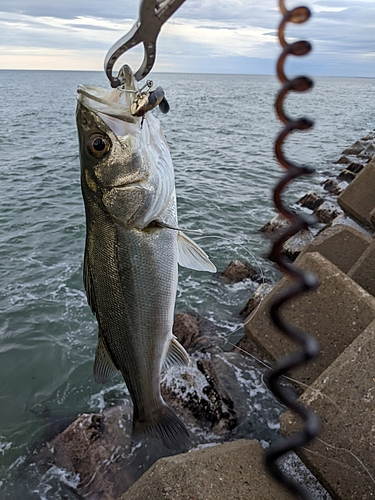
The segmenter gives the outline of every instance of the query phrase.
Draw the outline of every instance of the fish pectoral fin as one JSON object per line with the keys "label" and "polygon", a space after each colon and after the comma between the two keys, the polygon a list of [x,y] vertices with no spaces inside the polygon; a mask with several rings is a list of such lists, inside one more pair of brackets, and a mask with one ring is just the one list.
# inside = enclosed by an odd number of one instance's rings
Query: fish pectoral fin
{"label": "fish pectoral fin", "polygon": [[207,255],[199,246],[183,233],[180,231],[178,231],[178,253],[177,258],[178,262],[181,266],[200,271],[216,272],[217,270],[215,266],[209,259]]}
{"label": "fish pectoral fin", "polygon": [[115,365],[108,351],[104,341],[100,329],[99,331],[98,340],[93,371],[95,383],[103,384],[107,383],[118,370]]}
{"label": "fish pectoral fin", "polygon": [[171,341],[165,358],[163,362],[162,368],[162,372],[167,370],[173,366],[185,366],[189,365],[190,361],[189,355],[184,348],[178,341],[174,336]]}

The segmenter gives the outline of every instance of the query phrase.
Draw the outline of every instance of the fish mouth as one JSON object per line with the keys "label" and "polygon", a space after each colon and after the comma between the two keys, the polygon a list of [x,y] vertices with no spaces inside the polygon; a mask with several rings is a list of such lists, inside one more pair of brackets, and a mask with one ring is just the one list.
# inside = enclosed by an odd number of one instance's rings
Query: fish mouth
{"label": "fish mouth", "polygon": [[93,86],[79,85],[77,89],[78,97],[78,102],[91,111],[103,118],[103,115],[119,120],[130,123],[137,123],[140,119],[132,116],[130,110],[136,91],[135,89],[126,89],[118,88],[109,90]]}
{"label": "fish mouth", "polygon": [[136,91],[131,89],[125,89],[121,87],[109,90],[97,87],[79,85],[77,89],[78,97],[78,106],[80,106],[93,116],[100,120],[120,139],[129,135],[138,135],[141,118],[132,116],[130,111]]}

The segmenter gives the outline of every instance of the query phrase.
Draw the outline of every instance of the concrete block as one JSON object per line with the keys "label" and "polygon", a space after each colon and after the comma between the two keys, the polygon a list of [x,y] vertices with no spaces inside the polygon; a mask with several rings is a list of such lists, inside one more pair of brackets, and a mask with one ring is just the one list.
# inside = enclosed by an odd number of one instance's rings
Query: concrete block
{"label": "concrete block", "polygon": [[160,500],[164,499],[177,500],[258,500],[262,499],[273,500],[291,500],[296,498],[273,481],[266,473],[264,467],[264,451],[258,441],[239,440],[158,460],[119,500],[143,500],[147,499]]}
{"label": "concrete block", "polygon": [[[311,445],[297,452],[300,457],[334,499],[347,500],[371,499],[375,497],[375,350],[375,322],[372,322],[334,362],[319,376],[311,387],[307,389],[300,398],[301,402],[319,414],[322,421],[322,433],[319,440],[315,440]],[[281,432],[288,434],[302,427],[294,415],[289,411],[281,417]]]}
{"label": "concrete block", "polygon": [[359,259],[353,266],[348,273],[348,275],[368,292],[375,297],[375,242],[374,240],[368,248],[367,248]]}
{"label": "concrete block", "polygon": [[[321,352],[319,358],[291,372],[290,375],[303,383],[310,385],[375,318],[375,299],[350,278],[330,262],[318,253],[307,253],[298,257],[295,263],[298,267],[316,274],[320,283],[316,290],[306,293],[284,306],[283,311],[285,319],[303,331],[308,332],[317,338],[321,346]],[[298,349],[295,344],[283,335],[273,324],[269,316],[270,307],[275,297],[286,284],[290,283],[290,279],[284,277],[267,296],[245,326],[244,344],[247,337],[255,341],[269,359],[274,360],[290,354]]]}
{"label": "concrete block", "polygon": [[351,183],[338,197],[338,203],[347,214],[363,225],[370,227],[373,229],[375,228],[375,156],[366,166],[362,171],[358,173],[356,177]]}
{"label": "concrete block", "polygon": [[339,224],[327,228],[320,232],[310,244],[306,246],[302,253],[313,252],[318,252],[346,274],[358,260],[365,250],[368,248],[372,241],[370,237],[347,225]]}

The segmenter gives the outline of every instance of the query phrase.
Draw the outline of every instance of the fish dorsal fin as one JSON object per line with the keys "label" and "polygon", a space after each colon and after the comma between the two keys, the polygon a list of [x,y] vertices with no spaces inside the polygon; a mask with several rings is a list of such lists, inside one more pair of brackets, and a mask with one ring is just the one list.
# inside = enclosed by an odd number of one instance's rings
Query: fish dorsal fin
{"label": "fish dorsal fin", "polygon": [[165,358],[162,367],[162,372],[166,371],[172,366],[186,366],[189,364],[190,360],[189,356],[184,348],[178,341],[174,336],[171,341]]}
{"label": "fish dorsal fin", "polygon": [[93,313],[95,314],[97,309],[96,307],[96,303],[94,293],[94,288],[93,288],[91,275],[88,256],[87,254],[87,250],[85,250],[84,259],[83,279],[88,303]]}
{"label": "fish dorsal fin", "polygon": [[99,330],[98,339],[98,343],[96,351],[93,373],[95,382],[102,384],[107,383],[118,370],[115,365],[108,351],[103,339],[100,329]]}
{"label": "fish dorsal fin", "polygon": [[201,248],[182,232],[178,230],[178,262],[181,266],[200,271],[216,272],[216,268],[214,264],[210,261],[207,255]]}

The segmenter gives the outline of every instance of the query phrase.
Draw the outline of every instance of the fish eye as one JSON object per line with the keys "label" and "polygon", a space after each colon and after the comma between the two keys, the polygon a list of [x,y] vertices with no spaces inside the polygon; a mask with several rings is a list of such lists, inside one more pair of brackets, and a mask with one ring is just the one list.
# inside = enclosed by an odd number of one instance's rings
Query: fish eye
{"label": "fish eye", "polygon": [[95,134],[90,136],[87,142],[88,152],[93,156],[100,159],[104,157],[111,147],[111,142],[108,136]]}
{"label": "fish eye", "polygon": [[106,143],[103,138],[97,138],[92,142],[92,146],[95,151],[100,152],[104,150],[106,146]]}

